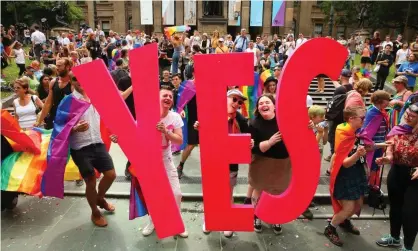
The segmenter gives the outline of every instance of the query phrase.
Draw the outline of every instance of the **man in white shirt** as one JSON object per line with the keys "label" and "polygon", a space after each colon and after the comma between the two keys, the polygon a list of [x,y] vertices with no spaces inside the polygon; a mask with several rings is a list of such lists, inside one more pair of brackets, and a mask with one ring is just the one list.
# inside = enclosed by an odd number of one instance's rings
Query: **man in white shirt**
{"label": "man in white shirt", "polygon": [[132,34],[131,30],[128,30],[125,39],[127,41],[129,49],[132,49],[133,47],[133,38],[131,34]]}
{"label": "man in white shirt", "polygon": [[301,45],[307,41],[307,40],[301,32],[299,35],[299,37],[296,42],[296,48],[297,48]]}
{"label": "man in white shirt", "polygon": [[42,49],[42,44],[46,42],[46,39],[45,34],[39,31],[39,26],[37,25],[34,26],[35,31],[31,35],[31,39],[36,59],[40,62],[41,53]]}
{"label": "man in white shirt", "polygon": [[[115,179],[116,175],[112,159],[102,141],[100,130],[100,115],[91,103],[90,105],[89,107],[80,118],[78,122],[73,128],[69,138],[70,144],[70,152],[71,156],[86,184],[86,197],[92,211],[91,219],[94,224],[99,227],[103,227],[107,226],[107,221],[101,213],[98,207],[102,208],[109,212],[114,212],[115,208],[112,204],[107,202],[104,197],[106,192],[110,187]],[[71,83],[74,89],[72,94],[74,98],[90,103],[89,98],[73,74],[70,74]],[[96,187],[96,180],[95,169],[99,172],[103,173],[103,177],[100,181],[97,192]]]}
{"label": "man in white shirt", "polygon": [[391,52],[393,49],[393,42],[392,42],[390,37],[388,34],[385,39],[386,40],[382,42],[382,44],[381,48],[385,48],[387,44],[388,45],[391,45],[391,49],[392,47]]}
{"label": "man in white shirt", "polygon": [[63,46],[67,46],[71,43],[70,42],[69,38],[68,38],[66,33],[62,33],[62,44]]}

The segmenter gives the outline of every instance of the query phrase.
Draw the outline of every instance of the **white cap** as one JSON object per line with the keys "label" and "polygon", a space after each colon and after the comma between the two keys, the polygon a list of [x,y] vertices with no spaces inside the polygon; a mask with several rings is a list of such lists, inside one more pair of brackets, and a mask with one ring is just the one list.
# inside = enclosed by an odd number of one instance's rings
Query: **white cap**
{"label": "white cap", "polygon": [[309,108],[313,105],[313,100],[310,95],[307,95],[306,103],[308,104],[306,104],[308,109]]}
{"label": "white cap", "polygon": [[227,97],[232,96],[230,95],[235,95],[240,97],[244,100],[248,100],[247,99],[243,94],[242,92],[237,89],[232,89],[227,92]]}

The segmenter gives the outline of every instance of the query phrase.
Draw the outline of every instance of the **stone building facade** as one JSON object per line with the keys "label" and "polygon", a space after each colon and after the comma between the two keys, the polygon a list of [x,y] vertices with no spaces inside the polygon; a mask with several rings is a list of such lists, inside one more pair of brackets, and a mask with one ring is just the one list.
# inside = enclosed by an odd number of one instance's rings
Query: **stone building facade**
{"label": "stone building facade", "polygon": [[[236,35],[242,28],[246,28],[251,35],[271,35],[275,33],[282,35],[293,33],[295,34],[302,33],[307,37],[313,37],[316,35],[326,36],[331,35],[335,37],[342,35],[348,36],[357,29],[354,27],[346,27],[333,24],[332,31],[330,35],[330,24],[325,20],[326,16],[322,11],[319,6],[320,1],[285,1],[285,19],[284,26],[278,27],[272,27],[272,6],[273,4],[271,0],[264,0],[263,7],[263,23],[262,27],[250,27],[250,10],[251,0],[241,0],[241,26],[228,26],[228,1],[216,1],[222,5],[222,15],[215,17],[206,17],[203,13],[203,1],[198,0],[196,3],[196,16],[197,22],[195,26],[191,26],[192,30],[196,29],[202,32],[206,32],[211,35],[214,30],[219,30],[221,35],[230,34]],[[155,33],[162,33],[164,28],[162,13],[162,1],[152,1],[153,21],[153,25],[142,25],[140,7],[142,1],[100,1],[77,1],[78,5],[82,8],[86,17],[84,21],[92,27],[99,24],[105,32],[112,30],[122,34],[129,30],[139,30],[144,31],[148,34]],[[183,25],[184,15],[184,6],[183,1],[175,1],[175,25]],[[395,32],[387,30],[386,32]],[[386,35],[385,31],[381,32]]]}

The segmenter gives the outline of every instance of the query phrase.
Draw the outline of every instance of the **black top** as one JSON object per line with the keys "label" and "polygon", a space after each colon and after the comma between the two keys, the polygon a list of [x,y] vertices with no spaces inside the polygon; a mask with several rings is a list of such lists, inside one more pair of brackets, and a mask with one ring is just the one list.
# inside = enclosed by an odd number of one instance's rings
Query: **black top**
{"label": "black top", "polygon": [[88,49],[93,60],[97,58],[101,55],[101,50],[100,43],[98,41],[94,40],[89,40],[86,44],[86,48]]}
{"label": "black top", "polygon": [[[124,91],[128,89],[132,84],[131,78],[130,76],[126,76],[122,78],[121,78],[117,84],[118,88],[120,91]],[[136,116],[134,102],[133,93],[131,93],[125,100],[125,102],[134,119],[136,119]]]}
{"label": "black top", "polygon": [[53,95],[53,102],[50,113],[50,117],[53,121],[54,120],[56,115],[57,109],[59,105],[62,100],[66,95],[70,95],[72,93],[71,86],[70,82],[69,82],[61,89],[59,86],[59,78],[56,78],[52,89]]}
{"label": "black top", "polygon": [[[240,129],[240,133],[250,133],[250,130],[248,124],[248,120],[242,115],[238,112],[236,114],[236,118],[238,125]],[[238,164],[230,164],[229,166],[230,172],[237,172],[239,167]],[[230,120],[229,121],[228,123],[232,123],[234,121]],[[229,127],[231,126],[229,125],[228,125]]]}
{"label": "black top", "polygon": [[116,47],[114,43],[111,43],[107,48],[107,55],[108,59],[111,59],[112,57],[112,52]]}
{"label": "black top", "polygon": [[391,54],[390,54],[382,53],[384,54],[379,54],[379,55],[376,61],[381,61],[388,60],[388,66],[386,66],[382,64],[381,63],[380,68],[378,72],[381,74],[385,74],[385,75],[389,74],[389,68],[392,66],[393,62],[393,58]]}
{"label": "black top", "polygon": [[334,96],[342,94],[346,94],[349,91],[353,90],[353,86],[350,84],[346,84],[348,85],[342,85],[335,89],[335,91],[333,95]]}
{"label": "black top", "polygon": [[197,113],[196,94],[187,104],[188,120],[187,120],[189,127],[189,128],[193,128],[194,123],[198,120]]}
{"label": "black top", "polygon": [[279,50],[280,45],[281,47],[282,42],[278,40],[279,41],[275,41],[274,44],[274,49],[278,54]]}
{"label": "black top", "polygon": [[160,88],[163,86],[173,89],[174,89],[174,86],[170,81],[166,82],[162,80],[160,83]]}
{"label": "black top", "polygon": [[111,75],[116,85],[118,85],[119,80],[123,78],[124,77],[129,76],[128,72],[124,69],[116,69],[111,72]]}
{"label": "black top", "polygon": [[251,153],[271,158],[280,159],[284,159],[290,157],[287,150],[285,144],[281,141],[272,146],[270,149],[263,153],[260,149],[260,144],[262,141],[269,140],[273,135],[279,131],[275,116],[272,120],[265,120],[261,115],[254,118],[251,122],[249,128],[251,136],[254,141],[254,146]]}
{"label": "black top", "polygon": [[37,90],[38,96],[40,100],[43,100],[47,98],[49,90],[48,91],[44,89],[44,88],[41,83],[39,86],[38,84]]}

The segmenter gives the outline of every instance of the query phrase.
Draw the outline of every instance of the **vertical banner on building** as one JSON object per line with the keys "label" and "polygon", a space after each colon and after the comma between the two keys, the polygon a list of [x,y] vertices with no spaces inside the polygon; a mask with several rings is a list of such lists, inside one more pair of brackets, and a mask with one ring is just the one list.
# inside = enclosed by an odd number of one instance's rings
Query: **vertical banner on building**
{"label": "vertical banner on building", "polygon": [[152,0],[140,0],[140,11],[141,21],[141,25],[153,25],[153,4]]}
{"label": "vertical banner on building", "polygon": [[241,25],[240,20],[241,22],[241,0],[229,0],[228,7],[228,25],[231,26],[239,26]]}
{"label": "vertical banner on building", "polygon": [[286,9],[285,5],[285,1],[281,0],[273,0],[272,15],[272,26],[284,26],[285,16],[285,9]]}
{"label": "vertical banner on building", "polygon": [[173,0],[163,0],[162,3],[162,13],[163,25],[175,25],[175,18],[174,20],[175,10],[174,6],[175,1]]}
{"label": "vertical banner on building", "polygon": [[196,25],[196,0],[184,0],[184,25],[190,25],[188,26]]}
{"label": "vertical banner on building", "polygon": [[263,23],[263,0],[251,0],[250,5],[250,26],[259,27],[261,27]]}

